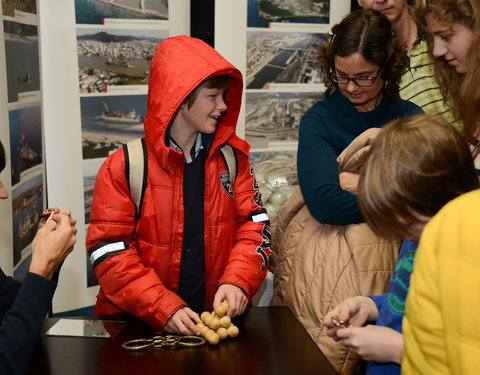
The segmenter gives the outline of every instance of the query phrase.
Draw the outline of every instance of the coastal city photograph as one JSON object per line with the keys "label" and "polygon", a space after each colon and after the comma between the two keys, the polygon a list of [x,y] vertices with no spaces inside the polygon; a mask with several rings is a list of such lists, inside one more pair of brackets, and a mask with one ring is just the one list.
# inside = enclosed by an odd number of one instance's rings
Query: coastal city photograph
{"label": "coastal city photograph", "polygon": [[151,60],[159,42],[168,37],[168,30],[121,30],[109,29],[77,28],[77,47],[79,70],[79,83],[80,93],[107,92],[108,86],[133,85],[147,85]]}
{"label": "coastal city photograph", "polygon": [[255,89],[270,88],[272,83],[314,84],[323,82],[323,76],[317,64],[318,48],[319,44],[327,40],[327,34],[298,33],[294,32],[275,32],[251,31],[247,31],[247,54],[246,81],[247,89]]}
{"label": "coastal city photograph", "polygon": [[20,1],[16,0],[2,0],[2,9],[3,15],[7,16],[14,17],[15,13],[15,10],[27,13],[36,14],[37,12],[36,0],[24,0]]}
{"label": "coastal city photograph", "polygon": [[38,30],[37,26],[30,25],[7,21],[4,21],[5,51],[6,60],[8,99],[9,103],[18,101],[18,94],[20,93],[40,90],[39,56],[38,41]]}
{"label": "coastal city photograph", "polygon": [[147,100],[146,95],[134,95],[116,96],[110,95],[108,96],[87,96],[81,97],[82,146],[83,152],[83,159],[104,158],[121,147],[125,143],[133,139],[144,136],[143,122],[146,111]]}
{"label": "coastal city photograph", "polygon": [[298,129],[301,118],[306,111],[316,102],[323,98],[323,94],[316,92],[290,92],[286,93],[254,92],[247,92],[246,97],[246,114],[245,137],[247,141],[251,144],[253,148],[261,148],[270,142],[293,141],[298,141]]}
{"label": "coastal city photograph", "polygon": [[22,176],[27,171],[39,165],[43,162],[42,151],[42,139],[41,110],[40,103],[34,103],[23,106],[20,108],[9,111],[10,147],[10,157],[12,181],[12,186],[20,182]]}
{"label": "coastal city photograph", "polygon": [[76,24],[105,24],[104,19],[137,19],[168,20],[168,0],[75,0]]}
{"label": "coastal city photograph", "polygon": [[43,210],[43,191],[42,174],[40,174],[24,182],[13,190],[12,195],[13,238],[13,252],[14,264],[16,264],[25,256],[24,252],[27,245],[31,243],[36,233],[37,227],[39,220],[39,216]]}
{"label": "coastal city photograph", "polygon": [[287,23],[313,23],[328,24],[330,16],[330,0],[248,0],[248,10],[247,27],[269,27],[271,22]]}

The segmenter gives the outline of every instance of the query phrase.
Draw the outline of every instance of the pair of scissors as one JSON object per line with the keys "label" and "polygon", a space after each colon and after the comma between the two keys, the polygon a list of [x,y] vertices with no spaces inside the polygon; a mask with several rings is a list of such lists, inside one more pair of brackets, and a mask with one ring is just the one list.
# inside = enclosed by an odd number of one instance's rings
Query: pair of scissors
{"label": "pair of scissors", "polygon": [[186,347],[195,347],[203,345],[206,341],[203,337],[197,336],[158,335],[150,339],[136,339],[127,341],[121,345],[123,349],[129,351],[139,351],[163,348]]}

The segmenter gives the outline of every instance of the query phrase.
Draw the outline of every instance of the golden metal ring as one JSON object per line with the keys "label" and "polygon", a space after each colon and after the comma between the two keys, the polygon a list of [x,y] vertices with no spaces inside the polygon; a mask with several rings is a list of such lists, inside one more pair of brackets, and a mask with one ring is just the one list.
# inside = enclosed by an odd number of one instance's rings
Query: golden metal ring
{"label": "golden metal ring", "polygon": [[195,347],[200,346],[206,343],[206,341],[203,337],[199,336],[182,336],[178,342],[178,345],[184,347]]}
{"label": "golden metal ring", "polygon": [[151,349],[153,346],[153,341],[150,339],[133,339],[135,340],[130,340],[122,344],[122,348],[125,350],[130,351],[140,351],[146,349]]}

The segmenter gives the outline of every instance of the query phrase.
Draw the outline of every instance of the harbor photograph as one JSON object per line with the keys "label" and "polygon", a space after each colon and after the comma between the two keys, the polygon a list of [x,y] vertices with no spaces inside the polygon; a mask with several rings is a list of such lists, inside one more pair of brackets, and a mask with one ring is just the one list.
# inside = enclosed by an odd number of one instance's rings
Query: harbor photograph
{"label": "harbor photograph", "polygon": [[20,1],[16,0],[2,0],[2,7],[3,15],[7,16],[14,17],[15,14],[15,10],[27,13],[37,14],[36,0],[24,0]]}
{"label": "harbor photograph", "polygon": [[33,103],[14,110],[9,110],[10,147],[10,156],[12,180],[12,186],[20,182],[22,176],[35,167],[39,166],[43,161],[42,146],[43,148],[42,137],[41,112],[40,103]]}
{"label": "harbor photograph", "polygon": [[318,50],[319,44],[327,40],[327,34],[287,32],[251,31],[250,29],[247,33],[247,54],[246,81],[247,89],[254,89],[271,88],[271,83],[314,84],[323,82],[323,76],[317,64]]}
{"label": "harbor photograph", "polygon": [[5,49],[7,77],[8,101],[9,103],[18,101],[18,94],[20,93],[40,90],[39,56],[38,41],[38,30],[37,26],[30,25],[7,21],[4,21]]}
{"label": "harbor photograph", "polygon": [[104,158],[121,147],[125,143],[133,139],[144,136],[143,122],[146,111],[147,100],[146,95],[138,95],[116,96],[110,95],[108,96],[85,96],[81,97],[81,110],[83,159]]}
{"label": "harbor photograph", "polygon": [[168,0],[75,0],[75,12],[77,24],[104,24],[104,19],[137,19],[141,20],[145,19],[156,20],[168,20]]}
{"label": "harbor photograph", "polygon": [[168,31],[148,29],[138,30],[129,30],[86,28],[77,28],[77,47],[79,71],[79,85],[80,93],[108,92],[108,86],[137,85],[147,85],[151,60],[159,42],[168,37]]}
{"label": "harbor photograph", "polygon": [[252,92],[250,91],[246,93],[246,117],[245,138],[252,146],[252,148],[264,148],[267,144],[272,142],[293,141],[298,142],[298,129],[301,118],[307,109],[316,102],[323,98],[323,94],[318,92]]}
{"label": "harbor photograph", "polygon": [[330,19],[330,0],[248,0],[248,10],[247,27],[270,27],[271,22],[286,23],[307,23],[328,24]]}
{"label": "harbor photograph", "polygon": [[35,235],[39,221],[39,217],[43,210],[43,192],[42,173],[23,182],[13,190],[12,195],[13,238],[13,252],[14,264],[16,264],[27,255],[26,249],[33,239]]}

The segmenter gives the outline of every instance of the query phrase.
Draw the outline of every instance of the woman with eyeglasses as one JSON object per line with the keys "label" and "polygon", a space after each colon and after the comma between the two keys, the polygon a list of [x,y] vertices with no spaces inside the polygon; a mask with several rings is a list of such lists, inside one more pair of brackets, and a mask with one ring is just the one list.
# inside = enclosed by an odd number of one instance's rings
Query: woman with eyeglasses
{"label": "woman with eyeglasses", "polygon": [[[398,83],[406,65],[407,58],[398,47],[388,19],[379,12],[372,10],[359,10],[347,16],[333,28],[329,43],[320,49],[320,59],[327,89],[325,99],[310,108],[301,121],[298,154],[298,172],[301,192],[295,192],[280,212],[272,242],[275,250],[271,258],[271,269],[274,274],[274,285],[271,305],[285,305],[290,308],[337,371],[343,375],[356,373],[360,358],[347,347],[327,336],[327,327],[324,321],[325,314],[346,299],[358,295],[378,295],[385,292],[400,246],[400,241],[390,241],[375,235],[363,221],[355,195],[358,178],[357,172],[371,140],[382,126],[393,119],[423,112],[418,106],[398,98]],[[343,168],[351,162],[356,168]]]}
{"label": "woman with eyeglasses", "polygon": [[359,209],[355,193],[359,175],[346,172],[339,174],[336,158],[360,134],[371,127],[379,128],[391,120],[410,115],[421,113],[421,107],[398,98],[398,84],[408,62],[408,58],[398,45],[388,19],[379,12],[372,10],[358,10],[348,15],[338,24],[333,27],[329,43],[320,47],[319,58],[322,70],[325,76],[326,96],[324,100],[313,105],[305,114],[300,123],[297,165],[299,182],[304,198],[311,213],[317,220],[330,224],[345,225],[363,222]]}

